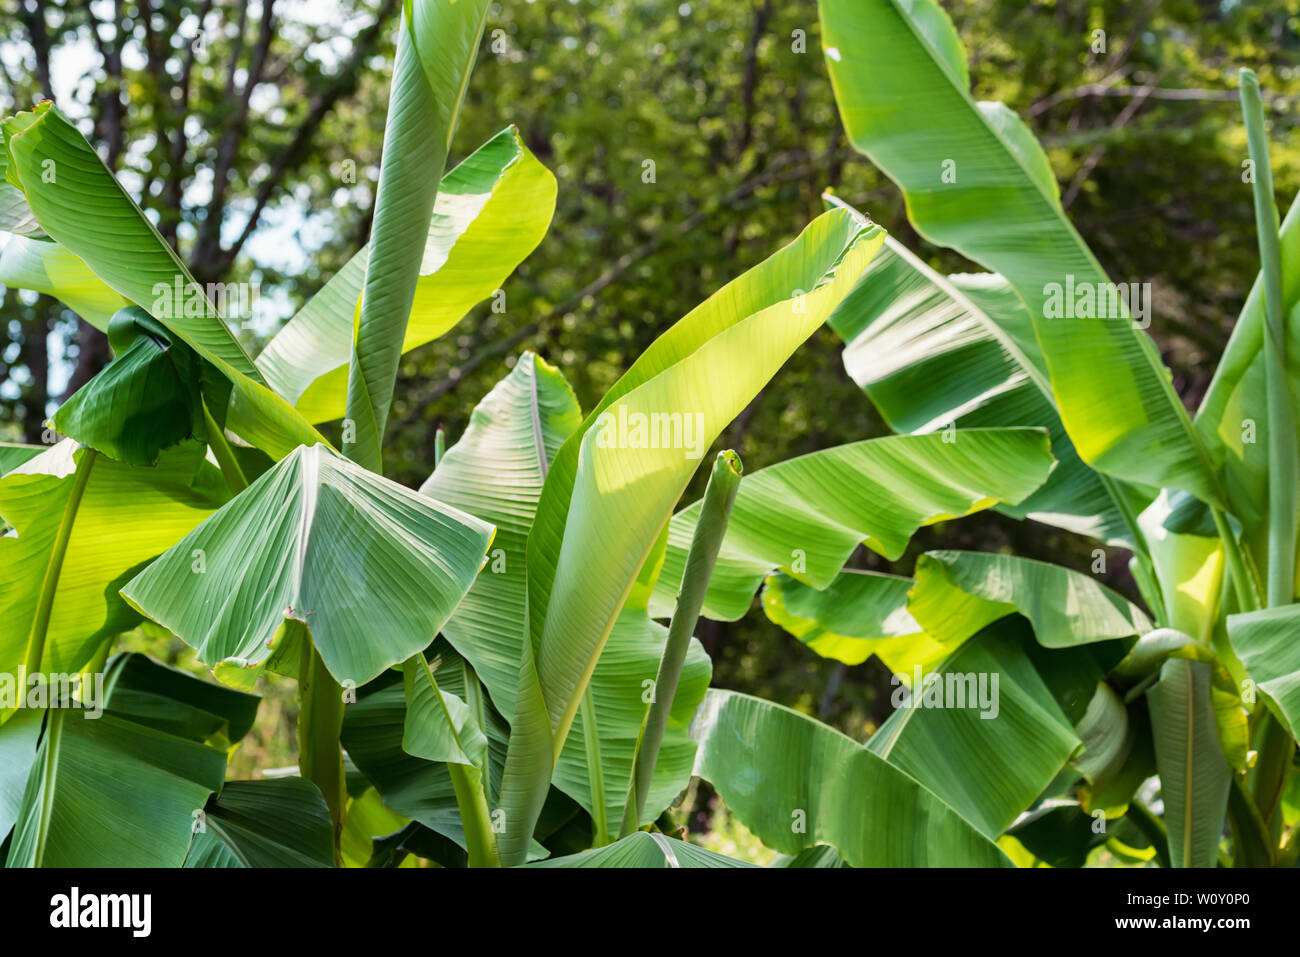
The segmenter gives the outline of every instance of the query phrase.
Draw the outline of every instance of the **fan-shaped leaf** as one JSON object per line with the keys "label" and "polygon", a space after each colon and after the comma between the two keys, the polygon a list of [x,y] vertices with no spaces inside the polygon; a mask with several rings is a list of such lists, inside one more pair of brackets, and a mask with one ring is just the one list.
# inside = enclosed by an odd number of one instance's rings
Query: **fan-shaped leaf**
{"label": "fan-shaped leaf", "polygon": [[225,660],[250,668],[267,661],[284,621],[299,621],[307,627],[326,667],[340,684],[360,685],[428,646],[474,580],[492,535],[492,527],[458,510],[440,504],[363,469],[322,445],[298,448],[126,585],[121,594],[135,607],[195,647],[199,660],[214,666]]}

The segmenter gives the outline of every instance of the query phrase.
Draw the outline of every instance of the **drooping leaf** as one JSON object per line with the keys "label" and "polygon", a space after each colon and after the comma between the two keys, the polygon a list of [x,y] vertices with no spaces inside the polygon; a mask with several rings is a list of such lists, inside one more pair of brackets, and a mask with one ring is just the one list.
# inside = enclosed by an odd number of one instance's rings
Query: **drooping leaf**
{"label": "drooping leaf", "polygon": [[[114,459],[134,465],[155,465],[161,452],[188,437],[207,439],[200,384],[205,377],[202,360],[142,309],[133,306],[115,315],[111,328],[116,357],[62,405],[50,422],[59,432]],[[228,385],[222,389],[221,409],[229,392]]]}
{"label": "drooping leaf", "polygon": [[1098,683],[1096,691],[1083,717],[1076,726],[1083,747],[1070,764],[1094,787],[1103,786],[1121,773],[1134,745],[1136,730],[1131,723],[1123,701],[1105,681]]}
{"label": "drooping leaf", "polygon": [[314,784],[301,778],[283,778],[230,782],[205,807],[200,828],[195,834],[184,865],[189,868],[332,867],[334,863],[332,824],[324,799]]}
{"label": "drooping leaf", "polygon": [[[1099,470],[1142,485],[1182,487],[1208,502],[1223,502],[1217,477],[1150,339],[1135,324],[1118,295],[1132,289],[1114,287],[1064,213],[1047,158],[1024,123],[1001,104],[977,104],[971,97],[962,47],[951,21],[935,0],[819,0],[823,47],[840,114],[851,142],[903,189],[911,221],[926,240],[952,248],[1006,278],[1028,309],[1049,375],[1060,417],[1081,458]],[[1092,309],[1076,309],[1075,290],[1087,290],[1093,301]]]}
{"label": "drooping leaf", "polygon": [[202,446],[187,442],[164,454],[157,468],[132,468],[82,448],[69,438],[6,473],[0,481],[0,515],[16,532],[0,539],[0,670],[14,672],[22,662],[42,605],[42,594],[50,601],[42,664],[45,671],[79,672],[104,638],[132,627],[139,617],[117,596],[118,588],[140,565],[171,547],[229,497],[218,471],[204,461]]}
{"label": "drooping leaf", "polygon": [[[526,643],[503,798],[508,824],[501,843],[503,861],[516,863],[537,819],[555,761],[573,722],[591,672],[643,565],[661,538],[661,532],[708,446],[844,297],[881,244],[883,233],[842,210],[820,216],[791,244],[724,287],[659,337],[610,391],[556,457],[542,493],[528,547],[529,639]],[[660,431],[655,442],[632,435],[638,424]],[[591,555],[606,556],[593,566]]]}
{"label": "drooping leaf", "polygon": [[917,558],[916,577],[907,608],[923,629],[938,640],[952,645],[964,640],[988,624],[1017,611],[1031,622],[1038,642],[1047,648],[1063,648],[1087,643],[1141,635],[1153,627],[1144,612],[1091,576],[1056,565],[1011,555],[958,551],[930,551]]}
{"label": "drooping leaf", "polygon": [[[439,337],[455,325],[474,304],[490,296],[542,239],[553,215],[557,191],[554,177],[524,145],[517,129],[511,126],[497,135],[443,177],[431,219],[402,346],[403,353]],[[368,243],[278,332],[255,362],[273,388],[292,402],[313,423],[341,417],[345,412],[348,366],[353,344],[353,324],[363,289],[370,250]]]}
{"label": "drooping leaf", "polygon": [[[746,612],[763,578],[776,568],[819,589],[828,586],[861,542],[888,558],[897,559],[918,528],[985,509],[998,502],[1020,502],[1042,484],[1053,467],[1045,432],[1037,429],[975,429],[948,437],[937,434],[880,437],[812,453],[753,472],[742,479],[705,604],[706,616],[734,621]],[[675,580],[679,580],[699,507],[698,502],[676,513],[669,527],[668,547],[651,610],[658,617],[671,608]]]}
{"label": "drooping leaf", "polygon": [[111,699],[113,711],[138,723],[194,740],[208,742],[219,734],[224,742],[232,744],[244,738],[254,725],[260,701],[258,696],[200,680],[186,673],[159,663],[143,654],[133,653],[117,655],[105,670],[105,695]]}
{"label": "drooping leaf", "polygon": [[47,101],[4,121],[5,137],[11,160],[10,173],[17,176],[32,210],[45,232],[85,263],[100,280],[128,301],[142,307],[226,378],[240,398],[228,424],[249,442],[278,457],[300,444],[323,441],[313,427],[282,398],[271,391],[209,297],[72,123]]}
{"label": "drooping leaf", "polygon": [[945,659],[951,650],[926,634],[907,609],[908,595],[913,580],[889,575],[847,569],[822,591],[781,573],[768,577],[763,590],[763,608],[769,618],[821,656],[858,665],[874,654],[895,672],[909,673],[916,663],[927,669]]}
{"label": "drooping leaf", "polygon": [[1024,304],[1002,277],[992,273],[942,276],[889,236],[884,250],[869,266],[859,284],[832,317],[829,323],[846,342],[843,358],[846,371],[868,395],[892,429],[901,433],[925,433],[952,427],[1039,426],[1050,430],[1052,451],[1059,464],[1042,487],[1017,506],[999,505],[999,510],[1018,517],[1028,517],[1104,540],[1125,541],[1132,535],[1101,477],[1079,459],[1056,410],[1045,364]]}
{"label": "drooping leaf", "polygon": [[403,665],[405,694],[407,710],[403,740],[403,751],[428,761],[461,764],[484,770],[486,766],[488,744],[487,739],[464,701],[453,693],[436,686],[427,663],[414,656]]}
{"label": "drooping leaf", "polygon": [[820,842],[833,845],[852,866],[1010,866],[1002,851],[956,811],[913,778],[843,734],[811,718],[771,702],[738,693],[711,689],[691,728],[700,743],[695,772],[711,783],[738,819],[768,847],[793,855]]}
{"label": "drooping leaf", "polygon": [[133,606],[180,637],[211,667],[226,662],[250,669],[267,661],[285,620],[305,624],[327,668],[339,683],[358,686],[428,646],[472,583],[494,531],[490,525],[375,475],[320,444],[297,449],[129,582],[121,592]]}

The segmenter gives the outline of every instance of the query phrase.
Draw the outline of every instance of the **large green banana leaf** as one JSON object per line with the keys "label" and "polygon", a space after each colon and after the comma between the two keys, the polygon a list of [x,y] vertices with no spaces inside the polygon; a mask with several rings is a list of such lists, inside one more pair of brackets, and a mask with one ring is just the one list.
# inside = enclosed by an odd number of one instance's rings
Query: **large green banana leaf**
{"label": "large green banana leaf", "polygon": [[1247,673],[1279,720],[1285,725],[1292,737],[1300,739],[1300,623],[1300,605],[1293,604],[1259,611],[1228,616],[1227,627],[1231,643]]}
{"label": "large green banana leaf", "polygon": [[[960,431],[955,433],[881,437],[804,455],[754,472],[742,479],[704,606],[706,616],[734,621],[746,612],[763,578],[776,568],[820,589],[829,585],[861,542],[890,559],[899,558],[911,536],[921,527],[981,510],[1000,502],[1020,503],[1044,482],[1053,466],[1045,430],[1015,428]],[[651,609],[656,616],[669,613],[700,507],[697,502],[674,515],[669,527],[667,551]]]}
{"label": "large green banana leaf", "polygon": [[1226,812],[1232,773],[1226,761],[1217,728],[1211,689],[1211,664],[1171,657],[1162,667],[1159,680],[1147,692],[1157,766],[1160,778],[1171,865],[1175,867],[1215,867]]}
{"label": "large green banana leaf", "polygon": [[388,114],[363,293],[352,324],[353,339],[348,378],[346,411],[356,435],[345,434],[344,447],[350,458],[375,472],[381,471],[381,445],[420,274],[424,272],[435,201],[488,12],[489,0],[462,0],[456,3],[405,2],[390,90]]}
{"label": "large green banana leaf", "polygon": [[890,236],[883,251],[869,266],[860,283],[829,321],[846,343],[842,358],[847,372],[867,394],[893,430],[904,433],[933,432],[949,427],[1039,426],[1049,429],[1057,467],[1044,485],[1018,506],[999,505],[999,510],[1019,518],[1028,517],[1103,540],[1131,543],[1131,532],[1104,479],[1081,461],[1057,414],[1047,372],[1026,308],[1004,278],[992,273],[941,276]]}
{"label": "large green banana leaf", "polygon": [[488,689],[498,710],[512,720],[526,623],[526,542],[549,466],[559,448],[583,421],[577,400],[561,372],[531,352],[525,352],[512,370],[475,408],[462,438],[447,450],[436,470],[421,487],[420,492],[493,524],[497,530],[487,564],[443,630],[445,637],[471,664]]}
{"label": "large green banana leaf", "polygon": [[96,328],[106,332],[112,315],[128,304],[126,299],[96,276],[81,259],[56,242],[20,236],[11,236],[0,255],[0,283],[11,287],[28,289],[55,297]]}
{"label": "large green banana leaf", "polygon": [[0,671],[16,672],[34,635],[44,633],[43,671],[76,673],[87,663],[103,640],[132,626],[139,618],[118,598],[117,589],[144,563],[168,549],[223,503],[229,495],[218,471],[203,460],[203,447],[189,442],[165,453],[156,469],[129,467],[65,440],[6,473],[0,481],[0,515],[17,533],[0,538]]}
{"label": "large green banana leaf", "polygon": [[1050,785],[1082,742],[1021,646],[1034,642],[1021,623],[1012,621],[987,629],[964,645],[935,671],[922,674],[920,687],[907,675],[912,693],[867,742],[868,750],[909,774],[993,840]]}
{"label": "large green banana leaf", "polygon": [[931,551],[917,558],[915,583],[909,594],[908,610],[925,631],[938,640],[951,645],[965,640],[989,623],[1017,612],[1029,619],[1039,643],[1047,648],[1063,648],[1092,642],[1137,637],[1153,628],[1145,613],[1091,576],[1061,566],[1011,555],[958,551]]}
{"label": "large green banana leaf", "polygon": [[[403,353],[439,337],[455,325],[474,304],[490,296],[540,242],[553,216],[556,198],[555,178],[524,145],[515,126],[496,135],[443,178],[430,222],[402,347]],[[339,418],[345,411],[349,360],[353,345],[353,325],[362,293],[371,246],[366,245],[280,330],[255,361],[270,385],[290,401],[313,423]]]}
{"label": "large green banana leaf", "polygon": [[[469,660],[503,715],[513,720],[526,625],[526,541],[550,462],[569,435],[582,423],[578,404],[562,374],[529,351],[476,408],[464,435],[447,453],[420,491],[496,525],[498,530],[487,565],[442,632],[449,642]],[[645,682],[655,679],[667,631],[648,619],[643,602],[630,601],[613,629],[591,678],[591,708],[583,710],[560,754],[553,783],[580,803],[604,829],[622,820],[636,743],[645,713]],[[653,815],[689,782],[695,747],[686,732],[691,715],[702,699],[710,677],[709,660],[698,642],[692,642],[647,802],[647,815]]]}
{"label": "large green banana leaf", "polygon": [[[949,18],[935,0],[819,0],[823,43],[831,81],[849,140],[903,189],[912,222],[925,239],[954,249],[1005,278],[1027,306],[1050,377],[1060,417],[1081,458],[1099,470],[1136,483],[1183,488],[1212,503],[1223,502],[1216,475],[1150,339],[1135,327],[1125,308],[1063,309],[1061,317],[1049,317],[1051,300],[1084,288],[1096,298],[1114,288],[1091,252],[1066,218],[1048,159],[1026,125],[1003,104],[978,104],[973,100],[961,42]],[[1105,318],[1065,318],[1080,313],[1108,312]]]}
{"label": "large green banana leaf", "polygon": [[537,862],[526,866],[545,868],[740,868],[758,866],[747,862],[738,860],[656,832],[637,831],[612,844],[574,855]]}
{"label": "large green banana leaf", "polygon": [[[884,232],[839,209],[817,218],[795,241],[721,289],[656,340],[619,381],[557,455],[542,493],[528,547],[529,638],[526,642],[503,798],[508,820],[501,844],[504,862],[517,864],[538,815],[552,772],[598,658],[640,570],[658,541],[674,506],[711,443],[842,300],[881,245]],[[653,441],[646,428],[658,425]]]}
{"label": "large green banana leaf", "polygon": [[952,807],[912,777],[843,734],[807,716],[763,699],[712,689],[691,727],[700,744],[695,771],[715,788],[737,818],[767,846],[790,855],[819,843],[831,843],[852,866],[1011,866],[998,847]]}
{"label": "large green banana leaf", "polygon": [[914,582],[910,579],[884,574],[847,569],[824,589],[817,589],[783,573],[772,574],[764,583],[762,602],[767,617],[821,656],[856,666],[874,654],[895,672],[908,673],[916,663],[927,669],[946,658],[952,650],[926,633],[908,610],[908,593]]}
{"label": "large green banana leaf", "polygon": [[[92,718],[89,712],[65,708],[46,711],[44,733],[26,786],[10,846],[7,867],[178,867],[183,863],[209,797],[222,789],[226,768],[225,751],[209,745],[203,729],[175,718],[174,709],[204,709],[219,700],[221,709],[243,711],[236,699],[246,697],[171,670],[142,667],[128,655],[108,663],[109,676],[130,673],[121,686],[108,689],[102,715]],[[223,733],[216,742],[228,747],[229,737]],[[119,712],[118,705],[125,697],[129,709]]]}
{"label": "large green banana leaf", "polygon": [[[1262,530],[1266,516],[1268,465],[1266,378],[1263,349],[1265,321],[1263,274],[1254,283],[1195,418],[1195,427],[1210,448],[1222,451],[1225,460],[1226,482],[1234,512],[1253,533]],[[1293,203],[1280,227],[1281,273],[1284,316],[1287,322],[1286,363],[1293,403],[1300,399],[1300,262],[1300,203]]]}
{"label": "large green banana leaf", "polygon": [[224,662],[250,671],[267,660],[291,620],[307,627],[326,667],[340,684],[358,686],[427,647],[473,582],[493,533],[492,526],[374,474],[320,444],[295,450],[128,583],[121,593],[133,606],[186,641],[209,666]]}
{"label": "large green banana leaf", "polygon": [[188,868],[315,867],[332,867],[334,863],[332,828],[328,807],[315,785],[301,778],[286,778],[230,782],[208,803],[184,863]]}
{"label": "large green banana leaf", "polygon": [[238,417],[231,416],[230,427],[253,444],[278,457],[305,443],[323,441],[313,427],[282,398],[272,391],[210,301],[205,296],[195,314],[177,299],[190,299],[189,291],[199,288],[175,252],[166,243],[75,127],[48,101],[2,122],[11,162],[9,174],[17,178],[36,217],[46,232],[86,265],[115,292],[146,310],[218,370],[240,396]]}

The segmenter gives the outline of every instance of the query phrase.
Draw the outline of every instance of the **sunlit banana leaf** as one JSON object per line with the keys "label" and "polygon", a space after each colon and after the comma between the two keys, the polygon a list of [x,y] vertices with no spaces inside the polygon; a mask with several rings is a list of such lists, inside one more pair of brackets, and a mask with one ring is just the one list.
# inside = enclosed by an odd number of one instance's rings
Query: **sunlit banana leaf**
{"label": "sunlit banana leaf", "polygon": [[0,477],[35,457],[48,450],[48,446],[30,445],[15,443],[0,443]]}
{"label": "sunlit banana leaf", "polygon": [[[401,351],[405,352],[439,337],[455,325],[474,304],[493,294],[542,239],[553,215],[556,197],[555,178],[524,145],[517,128],[511,127],[492,138],[443,178],[429,226]],[[313,423],[342,417],[345,410],[349,360],[353,343],[353,323],[364,284],[370,248],[367,244],[278,332],[255,362],[273,388],[292,402]]]}
{"label": "sunlit banana leaf", "polygon": [[[904,189],[910,219],[924,239],[953,249],[1005,277],[1027,306],[1049,373],[1061,419],[1083,461],[1120,478],[1153,486],[1181,487],[1210,502],[1222,501],[1217,478],[1150,338],[1134,327],[1129,310],[1112,301],[1097,309],[1095,300],[1118,292],[1064,214],[1049,161],[1026,125],[1003,104],[978,104],[972,99],[962,44],[949,18],[935,0],[820,0],[822,42],[839,110],[851,143]],[[1076,309],[1075,290],[1088,290],[1095,301],[1093,309]]]}
{"label": "sunlit banana leaf", "polygon": [[171,547],[229,498],[218,471],[203,460],[203,447],[187,442],[164,454],[157,468],[135,468],[113,461],[66,439],[0,478],[0,515],[17,533],[0,538],[0,671],[14,673],[23,662],[30,639],[42,629],[40,609],[50,602],[41,665],[47,671],[76,673],[85,665],[104,638],[132,627],[139,618],[117,595],[118,588],[145,562]]}
{"label": "sunlit banana leaf", "polygon": [[[971,430],[942,435],[887,436],[811,453],[754,472],[742,479],[704,606],[705,615],[732,621],[744,614],[764,577],[776,568],[820,589],[830,584],[860,542],[891,559],[899,558],[911,536],[921,527],[981,510],[1000,502],[1019,503],[1043,483],[1053,466],[1045,430],[1020,428]],[[697,502],[674,515],[669,528],[668,549],[651,608],[656,617],[669,612],[700,506]]]}
{"label": "sunlit banana leaf", "polygon": [[1104,540],[1127,541],[1132,535],[1102,479],[1080,460],[1056,412],[1047,371],[1025,306],[1003,278],[993,273],[941,276],[889,236],[884,250],[869,266],[860,283],[829,321],[846,344],[842,358],[847,372],[862,387],[893,430],[902,433],[934,432],[948,427],[1037,426],[1050,429],[1052,451],[1059,464],[1045,484],[1017,507],[999,506],[999,510],[1018,517],[1028,517]]}
{"label": "sunlit banana leaf", "polygon": [[1204,622],[1216,617],[1225,568],[1222,543],[1217,536],[1173,531],[1168,527],[1173,511],[1173,501],[1167,491],[1161,493],[1138,517],[1157,575],[1169,627],[1197,636]]}
{"label": "sunlit banana leaf", "polygon": [[[561,373],[531,353],[524,353],[512,372],[477,406],[462,439],[449,449],[421,491],[498,526],[488,563],[442,633],[471,662],[503,715],[513,719],[526,622],[525,545],[547,470],[558,449],[582,421],[577,402]],[[581,713],[559,757],[553,782],[607,827],[617,828],[624,814],[635,746],[645,712],[645,682],[655,679],[667,631],[647,618],[643,603],[630,602],[611,634],[591,678],[592,709]],[[709,683],[710,665],[701,645],[692,641],[647,802],[647,817],[652,817],[688,783],[695,747],[685,730]],[[585,732],[589,722],[597,727],[595,736]]]}
{"label": "sunlit banana leaf", "polygon": [[945,659],[952,650],[925,633],[907,609],[909,591],[913,580],[889,575],[847,569],[822,591],[779,572],[766,580],[762,597],[763,609],[770,620],[779,625],[819,655],[852,665],[861,663],[874,654],[895,672],[909,673],[916,663],[927,669]]}
{"label": "sunlit banana leaf", "polygon": [[[503,861],[516,863],[540,811],[554,762],[575,717],[590,674],[633,584],[708,446],[842,300],[881,245],[883,233],[843,210],[819,216],[794,242],[724,287],[658,338],[619,381],[557,455],[542,494],[528,547],[529,641],[525,643],[521,683],[502,798],[509,822],[501,843]],[[656,442],[637,430],[637,423],[660,426]]]}
{"label": "sunlit banana leaf", "polygon": [[612,844],[575,855],[536,862],[526,866],[538,868],[655,868],[733,868],[756,867],[757,865],[725,856],[698,846],[657,833],[637,831]]}
{"label": "sunlit banana leaf", "polygon": [[0,845],[9,834],[17,820],[30,770],[35,760],[44,720],[44,712],[40,709],[22,708],[0,727]]}
{"label": "sunlit banana leaf", "polygon": [[53,296],[101,331],[106,331],[112,315],[128,304],[126,299],[96,276],[84,262],[64,247],[52,241],[13,235],[0,253],[0,283],[15,288],[27,289]]}
{"label": "sunlit banana leaf", "polygon": [[1059,566],[1011,555],[958,551],[931,551],[919,557],[907,608],[922,628],[939,641],[951,644],[964,640],[990,623],[1017,612],[1029,619],[1039,643],[1047,648],[1062,648],[1093,642],[1139,636],[1153,628],[1143,611],[1089,575]]}
{"label": "sunlit banana leaf", "polygon": [[324,799],[314,784],[301,778],[285,778],[230,782],[206,806],[199,829],[195,834],[184,865],[189,868],[330,867],[334,864],[332,824]]}
{"label": "sunlit banana leaf", "polygon": [[867,749],[912,776],[990,838],[994,839],[1043,792],[1080,745],[1080,739],[1024,651],[1023,644],[1034,641],[1021,622],[1011,621],[988,629],[961,647],[934,672],[922,673],[919,687],[910,675],[902,676],[912,685],[910,696],[903,698],[900,676],[895,676],[894,713],[867,742]]}
{"label": "sunlit banana leaf", "polygon": [[[111,289],[149,312],[228,379],[239,398],[240,415],[232,417],[228,425],[253,444],[278,457],[298,445],[324,440],[298,412],[271,390],[204,291],[71,122],[48,102],[3,121],[11,162],[10,172],[19,179],[31,209],[46,232],[86,265]],[[226,410],[217,408],[218,422]],[[189,309],[191,299],[199,306]]]}
{"label": "sunlit banana leaf", "polygon": [[362,297],[351,325],[353,341],[347,384],[346,410],[356,436],[345,436],[344,448],[349,457],[376,472],[381,471],[381,444],[420,274],[426,271],[430,220],[489,7],[488,0],[462,0],[456,3],[417,3],[405,0],[391,84],[382,158]]}
{"label": "sunlit banana leaf", "polygon": [[428,646],[471,584],[492,536],[492,526],[375,475],[320,444],[295,450],[126,585],[121,594],[137,609],[181,637],[211,667],[223,661],[250,669],[266,661],[286,620],[306,625],[326,667],[341,684],[358,686]]}
{"label": "sunlit banana leaf", "polygon": [[531,352],[525,352],[512,370],[477,406],[461,439],[447,450],[437,469],[421,487],[420,492],[497,526],[487,564],[444,629],[445,638],[471,663],[506,719],[512,719],[526,623],[526,541],[549,465],[562,444],[582,422],[578,403],[562,373]]}
{"label": "sunlit banana leaf", "polygon": [[691,728],[700,743],[695,772],[711,783],[738,819],[768,847],[793,855],[818,843],[831,843],[852,866],[1011,866],[1002,851],[955,810],[913,778],[843,734],[811,718],[774,703],[738,693],[711,689]]}

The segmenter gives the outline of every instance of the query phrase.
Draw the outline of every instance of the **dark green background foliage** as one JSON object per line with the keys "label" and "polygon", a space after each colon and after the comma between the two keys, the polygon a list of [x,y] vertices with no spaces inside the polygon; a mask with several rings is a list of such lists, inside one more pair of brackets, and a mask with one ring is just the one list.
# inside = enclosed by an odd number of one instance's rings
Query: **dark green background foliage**
{"label": "dark green background foliage", "polygon": [[[455,439],[476,403],[525,347],[559,364],[589,408],[654,338],[709,294],[792,238],[821,209],[820,192],[829,185],[944,272],[965,268],[959,257],[929,247],[910,230],[897,190],[846,144],[827,79],[812,0],[514,2],[493,8],[456,139],[453,163],[511,121],[559,181],[559,205],[549,236],[508,282],[503,314],[483,303],[450,334],[404,359],[385,460],[390,476],[416,486],[432,468],[434,430],[441,423]],[[2,0],[0,107],[6,112],[55,94],[203,281],[258,279],[268,314],[244,334],[253,348],[327,279],[367,236],[396,27],[397,0],[289,2],[139,0],[109,3]],[[1190,409],[1198,402],[1257,267],[1249,185],[1241,181],[1246,145],[1235,88],[1237,67],[1254,67],[1267,94],[1277,190],[1284,211],[1300,187],[1300,2],[979,2],[945,2],[970,53],[975,97],[1004,101],[1023,116],[1047,147],[1068,211],[1114,280],[1153,283],[1153,334]],[[888,676],[872,665],[848,670],[808,652],[757,613],[734,625],[702,624],[701,638],[715,659],[716,683],[792,703],[859,736],[888,712]],[[885,433],[880,419],[842,370],[835,336],[825,329],[800,351],[724,436],[751,470],[805,452]],[[9,290],[0,301],[0,437],[40,441],[44,415],[107,360],[106,341],[51,300]],[[911,555],[932,547],[1004,548],[1088,569],[1090,547],[1040,525],[1011,523],[990,515],[923,532],[897,570],[910,573]],[[1111,550],[1105,578],[1132,596],[1124,553]],[[654,161],[655,183],[643,182],[646,159]]]}

